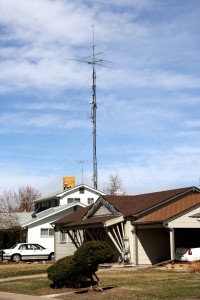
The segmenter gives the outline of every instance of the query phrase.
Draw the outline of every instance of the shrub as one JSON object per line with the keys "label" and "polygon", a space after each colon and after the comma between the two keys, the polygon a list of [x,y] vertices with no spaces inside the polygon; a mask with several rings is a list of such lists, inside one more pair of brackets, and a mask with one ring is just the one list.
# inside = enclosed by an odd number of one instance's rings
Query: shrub
{"label": "shrub", "polygon": [[56,262],[52,266],[47,269],[48,278],[52,281],[55,287],[73,287],[75,288],[80,287],[82,282],[87,278],[91,279],[91,284],[93,284],[93,275],[98,279],[95,273],[98,269],[99,264],[106,262],[113,256],[113,252],[109,245],[104,242],[100,241],[92,241],[84,243],[81,247],[77,249],[73,256],[68,256],[61,259]]}

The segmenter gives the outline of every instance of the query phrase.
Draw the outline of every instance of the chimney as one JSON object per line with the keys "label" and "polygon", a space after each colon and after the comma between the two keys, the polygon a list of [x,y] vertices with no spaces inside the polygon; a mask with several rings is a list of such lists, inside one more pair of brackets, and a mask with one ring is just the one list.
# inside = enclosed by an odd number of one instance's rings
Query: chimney
{"label": "chimney", "polygon": [[114,193],[114,195],[118,196],[122,196],[123,195],[123,191],[121,189],[117,189]]}

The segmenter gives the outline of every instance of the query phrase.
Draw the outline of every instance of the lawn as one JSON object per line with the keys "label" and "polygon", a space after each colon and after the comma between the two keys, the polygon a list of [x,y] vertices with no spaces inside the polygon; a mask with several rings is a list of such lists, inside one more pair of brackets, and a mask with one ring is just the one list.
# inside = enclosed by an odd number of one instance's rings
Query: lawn
{"label": "lawn", "polygon": [[24,262],[17,264],[19,263],[5,263],[0,261],[0,278],[5,278],[15,276],[19,276],[37,274],[46,273],[46,269],[48,268],[50,264],[53,264],[51,262],[39,263],[22,263]]}
{"label": "lawn", "polygon": [[[101,292],[87,292],[83,290],[76,294],[66,294],[55,298],[62,299],[87,300],[91,299],[100,300],[109,300],[113,299],[120,300],[130,300],[134,299],[147,300],[170,299],[184,299],[188,298],[193,299],[200,299],[200,273],[196,272],[192,273],[189,271],[172,270],[164,269],[165,270],[151,268],[147,269],[137,270],[132,269],[120,270],[114,268],[107,270],[99,270],[98,273],[102,285],[105,289]],[[40,278],[39,275],[37,279],[26,279],[0,283],[0,291],[6,291],[27,294],[42,295],[49,294],[53,294],[72,291],[73,290],[64,288],[55,290],[50,287],[50,282],[46,277]],[[44,271],[44,266],[42,265]]]}

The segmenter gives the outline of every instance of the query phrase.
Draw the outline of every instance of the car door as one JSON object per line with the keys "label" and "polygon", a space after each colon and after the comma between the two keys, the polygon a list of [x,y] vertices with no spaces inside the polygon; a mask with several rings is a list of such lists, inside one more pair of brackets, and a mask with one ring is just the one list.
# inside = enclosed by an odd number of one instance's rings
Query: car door
{"label": "car door", "polygon": [[27,260],[32,259],[33,253],[33,247],[29,244],[22,244],[18,249],[19,251],[20,256],[21,254],[21,259],[23,260]]}
{"label": "car door", "polygon": [[48,249],[44,249],[37,244],[32,244],[33,252],[34,259],[48,259],[49,254],[47,250]]}

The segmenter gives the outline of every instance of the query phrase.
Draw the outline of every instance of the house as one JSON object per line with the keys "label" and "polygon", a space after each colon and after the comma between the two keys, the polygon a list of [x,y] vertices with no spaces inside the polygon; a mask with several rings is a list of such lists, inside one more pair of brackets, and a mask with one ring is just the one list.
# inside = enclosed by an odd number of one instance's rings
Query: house
{"label": "house", "polygon": [[81,209],[96,201],[100,196],[105,194],[88,186],[84,184],[82,184],[71,188],[69,188],[58,193],[55,193],[41,198],[34,201],[35,206],[35,210],[32,214],[29,220],[23,224],[23,228],[24,236],[26,233],[26,242],[31,243],[36,242],[53,251],[54,247],[54,229],[51,224],[53,222],[63,217]]}
{"label": "house", "polygon": [[20,242],[25,242],[26,240],[26,235],[24,235],[24,232],[20,229],[22,228],[22,224],[32,217],[30,212],[15,212],[11,213],[7,212],[3,212],[1,213],[0,214],[0,249],[10,248],[12,246],[16,243],[22,241]]}
{"label": "house", "polygon": [[83,242],[90,240],[102,240],[110,244],[114,251],[115,255],[113,259],[117,261],[125,256],[131,265],[144,265],[155,264],[163,261],[174,260],[176,247],[184,246],[195,247],[199,247],[200,225],[200,189],[193,187],[187,187],[178,189],[157,192],[132,196],[115,196],[101,195],[95,203],[61,219],[54,222],[55,230],[55,258],[56,260],[64,256],[71,255],[75,249],[79,247]]}

